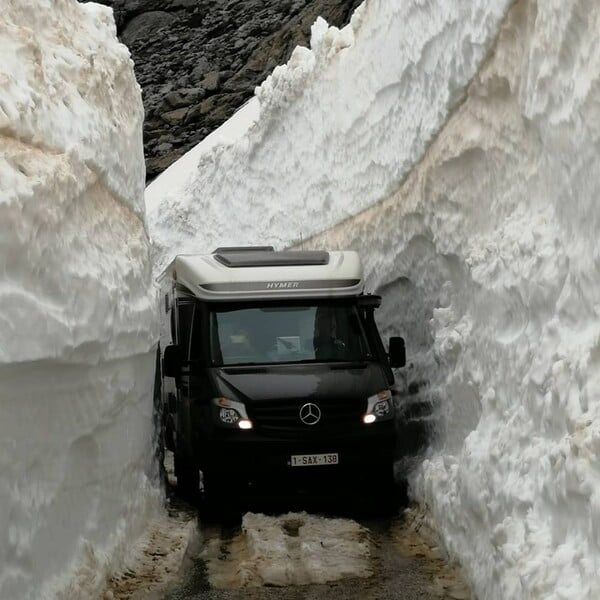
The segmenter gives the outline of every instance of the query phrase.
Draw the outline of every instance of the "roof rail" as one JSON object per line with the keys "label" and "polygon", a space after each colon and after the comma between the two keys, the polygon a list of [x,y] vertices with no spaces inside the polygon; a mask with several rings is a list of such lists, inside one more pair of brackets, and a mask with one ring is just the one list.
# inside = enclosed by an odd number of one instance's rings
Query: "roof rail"
{"label": "roof rail", "polygon": [[212,254],[234,253],[243,252],[274,252],[274,246],[239,246],[237,247],[220,247],[214,250]]}

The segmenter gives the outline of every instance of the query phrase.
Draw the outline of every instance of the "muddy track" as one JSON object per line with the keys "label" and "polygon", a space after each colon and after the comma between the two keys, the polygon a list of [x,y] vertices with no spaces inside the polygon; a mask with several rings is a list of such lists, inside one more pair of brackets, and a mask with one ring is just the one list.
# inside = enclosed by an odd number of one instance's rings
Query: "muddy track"
{"label": "muddy track", "polygon": [[357,521],[332,517],[319,517],[305,513],[293,513],[281,516],[245,515],[242,525],[226,526],[200,523],[201,544],[188,566],[183,583],[164,596],[163,600],[278,599],[397,599],[410,600],[469,599],[471,595],[456,569],[446,563],[439,550],[416,531],[417,518],[409,512],[394,518],[375,518]]}
{"label": "muddy track", "polygon": [[233,515],[227,523],[207,520],[201,497],[192,504],[177,495],[171,452],[167,452],[165,463],[167,477],[168,518],[158,523],[156,535],[149,536],[138,553],[141,559],[133,562],[118,576],[113,578],[104,600],[174,600],[267,599],[343,599],[464,600],[472,597],[458,570],[446,561],[432,533],[426,528],[424,516],[412,508],[407,508],[403,498],[392,513],[382,516],[378,499],[359,486],[307,493],[264,490],[248,500],[244,514]]}

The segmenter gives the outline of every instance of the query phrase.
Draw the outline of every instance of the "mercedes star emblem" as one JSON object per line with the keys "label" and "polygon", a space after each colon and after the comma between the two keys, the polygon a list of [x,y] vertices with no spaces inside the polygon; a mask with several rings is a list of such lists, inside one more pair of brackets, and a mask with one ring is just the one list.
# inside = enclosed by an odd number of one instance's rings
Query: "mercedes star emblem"
{"label": "mercedes star emblem", "polygon": [[319,407],[315,404],[311,403],[305,403],[300,409],[299,415],[302,422],[307,425],[316,425],[320,421],[321,417],[321,411]]}

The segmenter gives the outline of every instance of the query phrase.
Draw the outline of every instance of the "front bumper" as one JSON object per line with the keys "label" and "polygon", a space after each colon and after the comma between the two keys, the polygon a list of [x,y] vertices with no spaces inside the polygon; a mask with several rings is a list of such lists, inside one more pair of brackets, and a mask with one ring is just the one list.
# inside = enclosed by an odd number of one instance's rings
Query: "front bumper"
{"label": "front bumper", "polygon": [[[198,440],[197,445],[198,464],[201,470],[209,470],[234,479],[256,480],[280,477],[298,479],[317,477],[348,476],[392,468],[396,438],[393,421],[388,421],[364,426],[352,431],[323,435],[299,436],[295,439],[280,439],[264,436],[255,431],[214,430],[211,435]],[[301,467],[291,467],[290,460],[291,455],[323,454],[338,453],[340,463],[336,465]]]}

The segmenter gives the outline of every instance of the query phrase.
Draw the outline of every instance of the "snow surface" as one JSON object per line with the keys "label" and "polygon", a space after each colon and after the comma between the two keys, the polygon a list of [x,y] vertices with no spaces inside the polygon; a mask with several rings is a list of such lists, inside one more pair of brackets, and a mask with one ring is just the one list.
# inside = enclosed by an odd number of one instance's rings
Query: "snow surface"
{"label": "snow surface", "polygon": [[257,91],[260,114],[232,143],[196,150],[197,167],[184,182],[169,180],[149,187],[146,198],[159,268],[175,253],[248,242],[288,244],[323,230],[304,246],[357,249],[364,257],[370,285],[385,296],[380,317],[386,332],[405,335],[411,364],[405,371],[408,381],[430,381],[423,393],[439,406],[440,429],[432,450],[413,475],[413,494],[426,510],[449,552],[460,560],[479,598],[594,599],[600,597],[600,252],[598,241],[600,181],[600,5],[594,0],[443,1],[366,1],[345,30],[326,29],[320,20],[313,29],[312,50],[301,49]]}
{"label": "snow surface", "polygon": [[0,274],[0,515],[0,599],[86,598],[103,589],[105,576],[160,508],[160,495],[152,478],[153,435],[152,404],[156,312],[143,203],[144,167],[142,144],[143,107],[127,49],[117,42],[112,12],[105,7],[68,0],[3,0],[0,20]]}
{"label": "snow surface", "polygon": [[[468,96],[400,190],[374,208],[312,242],[317,245],[350,246],[365,253],[372,286],[383,289],[388,302],[387,325],[420,343],[413,355],[416,379],[432,378],[431,394],[441,398],[446,431],[438,449],[422,466],[415,479],[415,494],[427,507],[449,550],[463,562],[479,598],[600,598],[600,482],[599,471],[600,429],[600,248],[598,244],[600,169],[597,158],[600,147],[600,48],[597,37],[600,8],[594,1],[568,7],[562,4],[519,2],[510,11],[494,54],[471,84]],[[428,312],[430,330],[418,332],[411,316]]]}
{"label": "snow surface", "polygon": [[209,582],[217,589],[271,586],[304,585],[314,583],[324,583],[351,577],[370,577],[373,572],[371,563],[372,545],[368,530],[352,520],[324,518],[303,513],[295,513],[274,517],[261,514],[248,513],[243,517],[241,534],[226,541],[218,537],[206,540],[202,557],[206,562]]}
{"label": "snow surface", "polygon": [[200,544],[198,525],[194,510],[169,511],[169,514],[160,514],[150,521],[143,534],[132,547],[115,572],[111,575],[107,589],[102,596],[102,600],[146,600],[163,598],[166,592],[177,581],[181,580],[185,567],[189,561],[189,557],[197,552],[195,546]]}
{"label": "snow surface", "polygon": [[246,106],[221,136],[220,130],[181,159],[184,168],[175,165],[149,185],[145,197],[156,257],[155,272],[159,274],[175,254],[239,243],[273,243],[284,246],[294,239],[305,238],[376,202],[395,187],[421,155],[463,93],[489,49],[508,1],[440,2],[369,0],[354,13],[351,23],[340,31],[319,19],[312,27],[311,50],[297,47],[287,65],[278,67],[256,92],[257,99]]}

